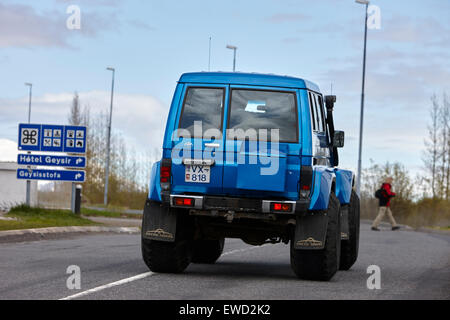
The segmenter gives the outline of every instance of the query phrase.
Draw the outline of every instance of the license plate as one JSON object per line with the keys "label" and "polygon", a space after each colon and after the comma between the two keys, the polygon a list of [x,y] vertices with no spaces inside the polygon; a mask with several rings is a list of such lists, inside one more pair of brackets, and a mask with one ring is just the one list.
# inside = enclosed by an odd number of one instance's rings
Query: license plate
{"label": "license plate", "polygon": [[185,182],[200,183],[209,183],[210,181],[210,166],[202,165],[186,165],[185,168]]}

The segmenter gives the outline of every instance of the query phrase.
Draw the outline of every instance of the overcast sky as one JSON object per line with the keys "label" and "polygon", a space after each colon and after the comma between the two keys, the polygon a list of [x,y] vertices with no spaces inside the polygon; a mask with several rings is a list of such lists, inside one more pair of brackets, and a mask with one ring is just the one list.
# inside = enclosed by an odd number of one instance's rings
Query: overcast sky
{"label": "overcast sky", "polygon": [[[211,70],[229,71],[232,67],[232,51],[224,47],[229,43],[237,46],[237,71],[271,73],[301,77],[317,83],[324,94],[330,94],[331,83],[337,98],[335,113],[336,128],[346,131],[346,145],[341,154],[342,167],[356,168],[357,160],[364,21],[364,7],[351,0],[263,0],[233,1],[203,0],[178,1],[60,0],[19,1],[0,0],[0,160],[15,160],[18,123],[27,121],[28,100],[26,82],[33,82],[32,123],[66,124],[73,93],[78,91],[82,105],[89,105],[92,113],[109,110],[111,75],[105,68],[110,65],[116,68],[116,87],[112,130],[122,134],[130,145],[143,152],[161,146],[165,121],[176,82],[183,72],[208,70],[208,40],[212,37]],[[381,28],[368,31],[365,126],[364,135],[363,166],[369,165],[369,158],[378,163],[400,161],[416,173],[422,165],[421,157],[428,119],[431,94],[442,95],[444,91],[450,92],[450,1],[372,0],[381,11]],[[77,4],[81,10],[81,30],[70,30],[66,28],[67,6]]]}

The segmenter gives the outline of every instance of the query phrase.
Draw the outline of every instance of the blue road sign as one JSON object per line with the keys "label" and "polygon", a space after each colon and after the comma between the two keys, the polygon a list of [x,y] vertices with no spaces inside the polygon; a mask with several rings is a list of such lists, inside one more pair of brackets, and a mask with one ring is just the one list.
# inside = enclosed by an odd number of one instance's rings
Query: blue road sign
{"label": "blue road sign", "polygon": [[19,150],[35,151],[39,151],[40,149],[41,129],[41,125],[31,124],[19,124],[19,139],[18,146]]}
{"label": "blue road sign", "polygon": [[86,158],[83,156],[60,156],[48,155],[26,154],[18,154],[17,163],[20,165],[50,166],[62,167],[73,168],[86,168]]}
{"label": "blue road sign", "polygon": [[63,152],[64,126],[58,125],[41,125],[41,146],[40,151],[59,152]]}
{"label": "blue road sign", "polygon": [[65,126],[64,147],[64,152],[75,153],[86,153],[86,127],[76,126]]}
{"label": "blue road sign", "polygon": [[58,152],[79,153],[81,154],[86,153],[86,126],[71,126],[36,124],[19,124],[19,136],[18,149],[24,151],[41,151]]}
{"label": "blue road sign", "polygon": [[80,183],[85,181],[85,171],[67,170],[56,170],[34,169],[17,169],[17,179],[32,180],[41,180],[58,181],[62,181],[79,182]]}

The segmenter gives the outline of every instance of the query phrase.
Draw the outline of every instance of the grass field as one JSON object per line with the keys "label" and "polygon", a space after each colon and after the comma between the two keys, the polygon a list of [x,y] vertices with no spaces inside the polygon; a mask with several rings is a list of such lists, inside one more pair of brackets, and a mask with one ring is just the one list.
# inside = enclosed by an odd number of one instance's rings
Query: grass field
{"label": "grass field", "polygon": [[0,231],[9,230],[37,228],[69,226],[85,226],[98,225],[96,223],[73,213],[69,210],[46,209],[40,208],[32,208],[25,205],[21,205],[11,209],[5,216],[6,217],[16,218],[18,220],[0,220]]}

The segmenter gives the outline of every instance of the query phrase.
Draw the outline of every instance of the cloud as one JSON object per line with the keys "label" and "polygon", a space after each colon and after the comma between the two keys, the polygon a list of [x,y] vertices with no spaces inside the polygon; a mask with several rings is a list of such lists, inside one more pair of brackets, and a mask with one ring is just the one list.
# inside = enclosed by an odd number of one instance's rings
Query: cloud
{"label": "cloud", "polygon": [[284,38],[283,37],[282,42],[288,44],[298,43],[302,41],[303,41],[305,40],[299,37],[286,37],[288,38]]}
{"label": "cloud", "polygon": [[[76,2],[77,4],[81,4],[84,6],[86,5],[95,6],[117,7],[120,3],[120,0],[77,0]],[[64,3],[68,5],[73,4],[74,0],[55,0],[60,3]]]}
{"label": "cloud", "polygon": [[[378,108],[387,109],[397,106],[395,108],[407,107],[409,111],[420,111],[428,102],[430,95],[436,92],[441,92],[450,89],[450,73],[449,54],[445,51],[433,53],[426,52],[419,50],[406,50],[400,46],[386,45],[385,46],[367,50],[366,79],[366,95],[370,95],[371,99],[378,102]],[[362,51],[360,55],[334,57],[326,60],[333,65],[318,77],[320,83],[335,83],[336,88],[346,88],[342,94],[349,98],[354,97],[355,92],[359,94],[361,87],[362,65]]]}
{"label": "cloud", "polygon": [[13,161],[17,161],[17,153],[18,155],[17,143],[13,141],[8,139],[4,139],[0,138],[0,161],[7,161],[11,162]]}
{"label": "cloud", "polygon": [[127,20],[128,25],[129,25],[135,28],[144,30],[149,31],[153,31],[156,29],[145,22],[137,20]]}
{"label": "cloud", "polygon": [[3,30],[0,34],[0,47],[13,47],[36,46],[65,46],[66,42],[64,38],[64,33],[60,30],[66,27],[64,22],[53,18],[38,14],[31,7],[23,5],[6,5],[0,3],[0,30]]}
{"label": "cloud", "polygon": [[[120,131],[127,140],[136,148],[145,149],[161,148],[163,139],[165,126],[169,108],[164,104],[152,96],[146,95],[115,94],[114,98],[113,115],[113,120],[112,125],[115,130]],[[110,102],[110,97],[109,92],[95,91],[84,93],[79,94],[82,103],[88,103],[93,110],[91,112],[99,111],[108,109]]]}
{"label": "cloud", "polygon": [[377,41],[399,43],[405,43],[420,44],[428,46],[444,46],[448,47],[450,40],[450,28],[449,28],[436,19],[431,17],[421,18],[413,18],[405,16],[395,16],[389,19],[382,20],[382,30],[376,30],[370,35],[373,40]]}
{"label": "cloud", "polygon": [[265,21],[272,23],[282,23],[289,22],[302,21],[310,19],[310,17],[306,15],[298,13],[277,13],[279,14],[274,14],[266,18],[265,17]]}
{"label": "cloud", "polygon": [[[368,46],[390,45],[394,46],[411,45],[414,51],[428,50],[431,47],[440,51],[447,51],[450,47],[450,26],[445,22],[433,17],[404,16],[400,14],[395,14],[390,17],[381,16],[381,29],[368,29]],[[361,19],[351,18],[344,16],[334,21],[317,23],[311,18],[312,23],[303,24],[296,32],[301,33],[315,35],[321,35],[333,40],[337,43],[344,41],[353,47],[359,47],[363,40],[364,30],[364,23]]]}
{"label": "cloud", "polygon": [[[395,161],[400,161],[408,166],[416,166],[421,163],[421,153],[424,148],[423,140],[427,133],[428,113],[430,105],[430,96],[434,93],[440,94],[444,91],[450,91],[450,71],[447,53],[439,51],[434,54],[421,50],[406,50],[401,46],[388,44],[368,50],[366,74],[363,155],[364,159],[373,158],[376,162]],[[327,60],[326,64],[330,67],[317,77],[319,83],[326,84],[333,83],[333,94],[337,95],[335,118],[337,128],[345,130],[347,135],[359,137],[360,98],[362,70],[362,51],[360,55],[336,57]],[[342,158],[344,163],[348,163],[357,157],[358,143],[359,139],[355,141],[349,141],[344,150]],[[329,93],[327,85],[324,92]]]}
{"label": "cloud", "polygon": [[0,55],[0,64],[1,64],[9,62],[10,59],[9,56],[5,55]]}
{"label": "cloud", "polygon": [[66,13],[65,8],[58,11],[55,10],[42,13],[37,12],[30,6],[25,5],[5,4],[0,4],[0,36],[0,48],[13,47],[70,47],[69,40],[73,37],[78,35],[93,37],[103,30],[110,30],[118,27],[119,21],[114,13],[109,14],[107,18],[92,12],[81,11],[81,29],[77,30],[69,30],[66,26],[66,19],[70,16]]}

